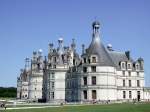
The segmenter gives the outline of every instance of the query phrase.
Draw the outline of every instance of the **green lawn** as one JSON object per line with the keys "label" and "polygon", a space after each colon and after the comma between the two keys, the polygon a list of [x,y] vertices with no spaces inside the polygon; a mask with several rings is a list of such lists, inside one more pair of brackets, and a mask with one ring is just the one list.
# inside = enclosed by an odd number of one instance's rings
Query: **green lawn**
{"label": "green lawn", "polygon": [[78,106],[66,106],[60,107],[48,108],[38,109],[34,109],[18,110],[7,110],[4,112],[150,112],[150,103],[145,103],[143,104],[117,104],[101,105],[94,105]]}

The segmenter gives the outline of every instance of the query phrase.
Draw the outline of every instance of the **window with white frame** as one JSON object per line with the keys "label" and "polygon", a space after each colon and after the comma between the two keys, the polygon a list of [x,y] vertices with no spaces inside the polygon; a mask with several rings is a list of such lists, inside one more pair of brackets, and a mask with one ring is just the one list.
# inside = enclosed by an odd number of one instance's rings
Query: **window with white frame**
{"label": "window with white frame", "polygon": [[136,64],[136,70],[139,70],[139,64]]}
{"label": "window with white frame", "polygon": [[133,86],[132,85],[131,80],[129,80],[129,87]]}
{"label": "window with white frame", "polygon": [[131,71],[129,71],[128,74],[129,78],[131,75]]}
{"label": "window with white frame", "polygon": [[127,66],[128,70],[129,69],[133,68],[131,67],[131,63],[128,63]]}
{"label": "window with white frame", "polygon": [[96,56],[92,57],[92,63],[96,63],[96,57],[94,57]]}
{"label": "window with white frame", "polygon": [[96,66],[91,66],[91,72],[96,72]]}
{"label": "window with white frame", "polygon": [[83,81],[84,85],[87,85],[87,77],[83,77]]}
{"label": "window with white frame", "polygon": [[86,58],[83,58],[83,62],[86,63]]}
{"label": "window with white frame", "polygon": [[54,92],[51,92],[51,99],[54,99]]}
{"label": "window with white frame", "polygon": [[123,78],[123,87],[125,87],[125,80]]}
{"label": "window with white frame", "polygon": [[137,87],[140,87],[140,80],[137,80]]}
{"label": "window with white frame", "polygon": [[131,100],[132,96],[132,91],[129,91],[129,97]]}
{"label": "window with white frame", "polygon": [[83,91],[84,99],[87,99],[87,90],[85,90]]}
{"label": "window with white frame", "polygon": [[125,66],[125,62],[122,62],[121,64],[121,68],[123,69],[127,68]]}
{"label": "window with white frame", "polygon": [[51,88],[54,89],[55,85],[55,83],[53,82],[51,82]]}
{"label": "window with white frame", "polygon": [[123,76],[125,76],[125,71],[122,71]]}
{"label": "window with white frame", "polygon": [[123,91],[123,97],[125,100],[126,96],[126,91]]}

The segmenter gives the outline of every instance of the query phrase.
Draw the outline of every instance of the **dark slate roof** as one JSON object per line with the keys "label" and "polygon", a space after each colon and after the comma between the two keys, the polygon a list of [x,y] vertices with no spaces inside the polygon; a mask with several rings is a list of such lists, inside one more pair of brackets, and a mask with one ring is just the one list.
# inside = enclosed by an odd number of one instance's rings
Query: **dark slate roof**
{"label": "dark slate roof", "polygon": [[128,61],[128,59],[125,53],[123,52],[109,51],[108,52],[110,56],[113,61],[113,62],[118,69],[119,67],[119,63],[122,61]]}
{"label": "dark slate roof", "polygon": [[98,57],[98,62],[100,66],[115,66],[112,60],[104,46],[101,42],[100,39],[99,35],[98,34],[94,36],[92,41],[88,49],[87,50],[87,55],[89,56],[93,55],[97,55]]}

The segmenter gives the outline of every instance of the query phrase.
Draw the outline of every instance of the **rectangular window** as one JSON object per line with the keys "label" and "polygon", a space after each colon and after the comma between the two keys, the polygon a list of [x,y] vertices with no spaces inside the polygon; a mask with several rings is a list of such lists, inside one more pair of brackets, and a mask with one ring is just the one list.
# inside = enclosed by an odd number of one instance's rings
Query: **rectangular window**
{"label": "rectangular window", "polygon": [[56,67],[56,65],[53,65],[54,70]]}
{"label": "rectangular window", "polygon": [[131,84],[131,80],[129,80],[129,87],[133,86]]}
{"label": "rectangular window", "polygon": [[54,92],[51,92],[51,99],[54,99]]}
{"label": "rectangular window", "polygon": [[126,91],[123,91],[123,97],[125,100],[126,96]]}
{"label": "rectangular window", "polygon": [[57,61],[57,58],[55,56],[54,58],[54,63],[58,62]]}
{"label": "rectangular window", "polygon": [[136,70],[139,70],[139,65],[137,63],[136,68]]}
{"label": "rectangular window", "polygon": [[92,85],[96,85],[96,76],[92,76]]}
{"label": "rectangular window", "polygon": [[53,90],[55,86],[55,83],[53,82],[50,83],[52,84],[51,87]]}
{"label": "rectangular window", "polygon": [[96,72],[96,66],[91,66],[91,70],[92,72]]}
{"label": "rectangular window", "polygon": [[92,63],[96,63],[96,57],[92,57]]}
{"label": "rectangular window", "polygon": [[92,99],[96,99],[97,97],[97,95],[96,90],[92,90]]}
{"label": "rectangular window", "polygon": [[131,64],[128,64],[128,69],[131,69]]}
{"label": "rectangular window", "polygon": [[132,91],[129,91],[129,97],[131,100],[132,96]]}
{"label": "rectangular window", "polygon": [[140,87],[140,80],[137,80],[137,87]]}
{"label": "rectangular window", "polygon": [[129,70],[128,74],[130,78],[131,75],[131,72]]}
{"label": "rectangular window", "polygon": [[83,67],[83,72],[86,73],[87,71],[87,67]]}
{"label": "rectangular window", "polygon": [[84,63],[86,63],[86,58],[82,59],[84,60]]}
{"label": "rectangular window", "polygon": [[85,85],[87,85],[87,77],[83,77],[84,86]]}
{"label": "rectangular window", "polygon": [[125,69],[125,63],[122,63],[122,69]]}
{"label": "rectangular window", "polygon": [[140,91],[137,91],[137,100],[140,101],[141,95],[140,96]]}
{"label": "rectangular window", "polygon": [[88,61],[89,64],[91,62],[89,58]]}
{"label": "rectangular window", "polygon": [[125,80],[123,80],[123,87],[125,87]]}
{"label": "rectangular window", "polygon": [[122,71],[123,76],[125,76],[125,71]]}
{"label": "rectangular window", "polygon": [[55,73],[53,71],[52,73],[51,76],[52,74],[52,79],[56,78],[55,77]]}
{"label": "rectangular window", "polygon": [[85,90],[83,91],[84,99],[87,99],[87,90]]}

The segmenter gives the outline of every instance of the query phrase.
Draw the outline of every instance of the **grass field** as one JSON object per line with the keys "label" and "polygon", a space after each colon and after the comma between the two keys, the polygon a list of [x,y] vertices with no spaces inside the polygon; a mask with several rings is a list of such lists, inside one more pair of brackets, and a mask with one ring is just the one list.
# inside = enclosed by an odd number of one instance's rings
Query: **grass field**
{"label": "grass field", "polygon": [[33,109],[17,110],[4,110],[1,112],[150,112],[150,103],[145,103],[141,104],[117,104],[101,105],[89,105],[81,106],[83,105],[77,106],[68,106],[56,107],[52,108],[54,107],[49,108]]}

